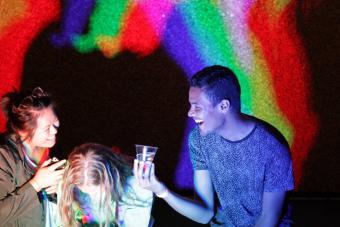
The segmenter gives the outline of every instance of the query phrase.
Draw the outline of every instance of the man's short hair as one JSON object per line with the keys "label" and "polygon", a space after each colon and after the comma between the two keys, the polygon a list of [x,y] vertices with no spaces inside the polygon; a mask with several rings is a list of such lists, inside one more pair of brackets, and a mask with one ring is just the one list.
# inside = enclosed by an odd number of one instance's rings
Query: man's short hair
{"label": "man's short hair", "polygon": [[235,110],[240,111],[240,91],[241,93],[240,85],[236,76],[232,70],[226,67],[218,65],[206,67],[201,70],[195,74],[193,76],[190,81],[190,87],[197,87],[203,90],[207,96],[210,101],[214,106],[221,102],[223,99],[227,99]]}

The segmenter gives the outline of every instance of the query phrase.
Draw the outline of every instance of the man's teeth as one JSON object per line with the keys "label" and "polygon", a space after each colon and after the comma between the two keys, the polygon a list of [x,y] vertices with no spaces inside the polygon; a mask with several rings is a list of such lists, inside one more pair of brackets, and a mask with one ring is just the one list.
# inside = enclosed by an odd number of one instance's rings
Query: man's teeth
{"label": "man's teeth", "polygon": [[203,122],[203,120],[195,120],[196,124],[202,124]]}

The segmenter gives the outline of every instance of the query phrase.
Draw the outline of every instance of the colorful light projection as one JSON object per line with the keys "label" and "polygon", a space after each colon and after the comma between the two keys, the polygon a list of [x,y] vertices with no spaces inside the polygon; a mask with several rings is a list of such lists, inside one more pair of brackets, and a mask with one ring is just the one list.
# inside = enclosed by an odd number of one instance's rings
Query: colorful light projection
{"label": "colorful light projection", "polygon": [[[138,1],[126,0],[68,0],[61,18],[61,32],[52,35],[51,42],[57,47],[70,46],[84,54],[95,51],[101,51],[105,57],[114,58],[119,52],[130,51],[142,57],[150,54],[162,45],[175,62],[180,66],[188,77],[206,65],[219,64],[232,68],[238,76],[242,89],[242,111],[252,114],[271,123],[281,131],[291,145],[296,184],[300,180],[302,172],[302,164],[313,144],[313,140],[318,130],[317,118],[309,106],[309,72],[302,44],[296,29],[296,0],[192,0],[188,1],[162,0],[142,0]],[[50,22],[56,20],[60,10],[60,5],[56,1],[30,0],[22,1],[1,1],[0,32],[0,55],[1,95],[13,87],[19,88],[23,59],[28,46],[36,34]],[[180,187],[187,188],[192,186],[192,170],[189,161],[185,136],[177,176],[177,182]],[[193,125],[192,121],[188,120],[186,136]],[[5,129],[2,118],[1,130]]]}
{"label": "colorful light projection", "polygon": [[[31,43],[38,33],[51,23],[59,18],[60,9],[60,5],[58,1],[32,0],[0,0],[0,80],[0,97],[14,88],[18,90],[20,89],[21,81],[21,76],[23,69],[24,57]],[[1,132],[5,130],[5,120],[2,111],[0,111],[0,130]]]}

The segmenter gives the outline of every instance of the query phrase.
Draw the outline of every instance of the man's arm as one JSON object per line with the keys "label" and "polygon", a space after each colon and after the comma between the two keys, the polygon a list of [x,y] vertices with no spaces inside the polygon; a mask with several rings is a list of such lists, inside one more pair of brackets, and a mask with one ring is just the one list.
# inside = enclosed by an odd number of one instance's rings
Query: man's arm
{"label": "man's arm", "polygon": [[181,214],[197,222],[205,224],[209,222],[213,216],[214,212],[214,197],[213,188],[208,170],[195,170],[194,175],[195,181],[195,190],[197,194],[200,199],[200,201],[189,200],[189,199],[180,196],[172,192],[168,192],[170,194],[163,199],[174,209]]}
{"label": "man's arm", "polygon": [[214,193],[212,184],[210,176],[208,170],[195,170],[194,174],[195,190],[197,194],[201,201],[192,200],[181,196],[175,193],[168,190],[164,184],[159,181],[155,176],[154,167],[155,169],[153,162],[149,168],[145,168],[143,162],[139,162],[135,160],[134,167],[134,173],[138,181],[140,186],[144,188],[152,191],[157,194],[162,194],[167,191],[166,195],[163,199],[175,210],[179,213],[197,222],[205,224],[209,222],[212,218],[214,214]]}
{"label": "man's arm", "polygon": [[277,226],[278,223],[281,215],[283,205],[285,200],[285,196],[286,192],[284,191],[282,192],[264,192],[263,197],[262,208],[262,212],[259,219],[256,224],[256,227],[273,227]]}

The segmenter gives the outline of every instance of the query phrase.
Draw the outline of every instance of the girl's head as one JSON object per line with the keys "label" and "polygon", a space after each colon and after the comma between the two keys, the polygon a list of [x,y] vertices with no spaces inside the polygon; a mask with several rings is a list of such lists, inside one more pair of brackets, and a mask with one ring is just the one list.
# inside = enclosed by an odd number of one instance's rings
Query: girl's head
{"label": "girl's head", "polygon": [[108,147],[99,144],[87,143],[75,148],[68,157],[68,164],[63,177],[62,190],[62,194],[60,202],[61,217],[65,225],[76,225],[76,223],[83,223],[104,225],[106,226],[115,219],[116,208],[115,204],[117,204],[123,193],[123,186],[128,176],[131,175],[131,167]]}
{"label": "girl's head", "polygon": [[22,92],[24,93],[14,92],[10,93],[4,96],[2,100],[2,104],[4,112],[7,118],[7,130],[12,133],[14,133],[23,141],[27,142],[32,148],[37,147],[52,147],[55,143],[56,138],[55,138],[59,125],[59,121],[56,112],[56,106],[49,95],[40,88],[38,87],[31,92]]}

